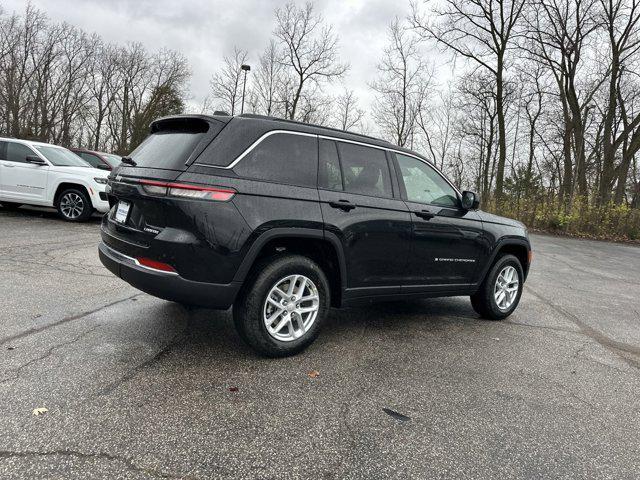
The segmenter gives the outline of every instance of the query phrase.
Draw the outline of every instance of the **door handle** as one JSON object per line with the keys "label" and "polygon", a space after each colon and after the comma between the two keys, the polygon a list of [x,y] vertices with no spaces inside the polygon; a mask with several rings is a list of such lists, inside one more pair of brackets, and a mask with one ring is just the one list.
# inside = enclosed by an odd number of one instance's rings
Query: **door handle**
{"label": "door handle", "polygon": [[1,165],[7,168],[14,168],[14,165],[10,164],[0,164]]}
{"label": "door handle", "polygon": [[429,220],[436,216],[435,215],[435,214],[425,210],[420,210],[422,211],[414,211],[414,214],[419,217],[425,220]]}
{"label": "door handle", "polygon": [[340,209],[347,212],[351,210],[356,208],[356,205],[353,204],[347,200],[340,200],[336,202],[333,201],[328,204],[333,208]]}

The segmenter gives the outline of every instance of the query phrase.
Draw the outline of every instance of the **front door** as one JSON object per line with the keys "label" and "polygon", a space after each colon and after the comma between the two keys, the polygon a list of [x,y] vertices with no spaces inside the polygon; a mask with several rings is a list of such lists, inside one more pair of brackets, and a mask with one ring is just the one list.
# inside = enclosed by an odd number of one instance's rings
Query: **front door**
{"label": "front door", "polygon": [[411,219],[406,206],[400,198],[395,198],[388,161],[384,150],[353,144],[320,139],[319,192],[325,231],[338,236],[343,246],[347,270],[346,294],[351,298],[372,295],[399,293],[405,274],[410,247]]}
{"label": "front door", "polygon": [[26,156],[38,156],[31,148],[23,144],[14,142],[0,142],[0,196],[10,201],[29,203],[43,203],[46,199],[47,178],[49,169],[49,165],[38,165],[27,163]]}
{"label": "front door", "polygon": [[426,291],[451,288],[459,288],[472,283],[483,248],[482,223],[477,212],[462,209],[456,190],[446,181],[442,175],[424,161],[406,155],[395,154],[402,194],[411,213],[412,221],[412,239],[411,262],[407,272],[406,291],[411,292]]}

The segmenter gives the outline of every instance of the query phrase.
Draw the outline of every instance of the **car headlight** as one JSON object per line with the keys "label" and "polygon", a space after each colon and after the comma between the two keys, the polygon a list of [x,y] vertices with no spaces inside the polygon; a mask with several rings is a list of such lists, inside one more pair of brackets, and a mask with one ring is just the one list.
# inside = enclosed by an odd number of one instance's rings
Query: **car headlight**
{"label": "car headlight", "polygon": [[106,185],[108,180],[106,179],[108,178],[99,177],[95,177],[94,180],[96,183]]}

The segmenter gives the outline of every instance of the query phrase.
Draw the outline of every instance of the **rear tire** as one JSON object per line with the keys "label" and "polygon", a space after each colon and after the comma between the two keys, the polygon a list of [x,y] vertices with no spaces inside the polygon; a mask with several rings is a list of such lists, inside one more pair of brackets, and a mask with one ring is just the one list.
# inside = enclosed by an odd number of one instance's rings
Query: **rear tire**
{"label": "rear tire", "polygon": [[16,210],[23,205],[19,203],[7,202],[0,202],[0,203],[5,210]]}
{"label": "rear tire", "polygon": [[512,255],[503,255],[495,261],[477,292],[471,296],[471,303],[473,308],[482,318],[490,320],[501,320],[508,317],[517,307],[522,293],[524,278],[522,266],[517,258]]}
{"label": "rear tire", "polygon": [[283,255],[265,259],[257,264],[234,305],[233,314],[236,328],[241,338],[252,348],[261,354],[270,357],[282,357],[296,354],[308,347],[316,338],[325,320],[327,310],[330,304],[329,284],[325,275],[318,265],[309,258],[298,255]]}
{"label": "rear tire", "polygon": [[63,191],[58,197],[56,202],[56,206],[59,216],[66,221],[75,222],[82,222],[88,220],[91,216],[93,212],[93,207],[89,198],[85,191],[75,188],[71,188]]}

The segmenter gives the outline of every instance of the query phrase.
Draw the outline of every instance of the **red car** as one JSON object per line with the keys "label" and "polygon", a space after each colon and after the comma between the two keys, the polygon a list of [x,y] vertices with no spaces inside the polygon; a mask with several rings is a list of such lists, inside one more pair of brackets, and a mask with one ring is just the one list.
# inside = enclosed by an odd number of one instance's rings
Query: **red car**
{"label": "red car", "polygon": [[94,167],[105,170],[111,170],[121,163],[121,156],[102,152],[98,152],[79,148],[71,148],[70,150]]}

